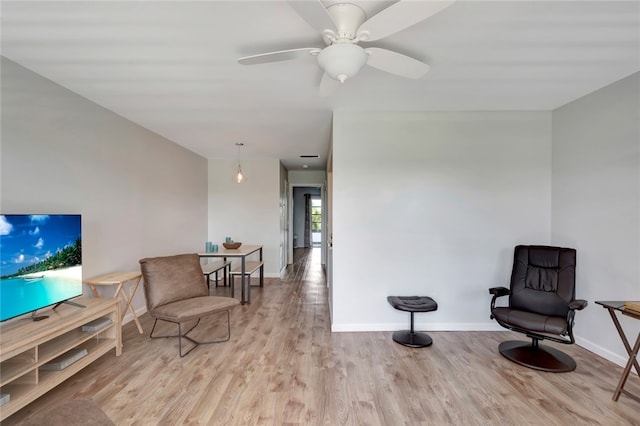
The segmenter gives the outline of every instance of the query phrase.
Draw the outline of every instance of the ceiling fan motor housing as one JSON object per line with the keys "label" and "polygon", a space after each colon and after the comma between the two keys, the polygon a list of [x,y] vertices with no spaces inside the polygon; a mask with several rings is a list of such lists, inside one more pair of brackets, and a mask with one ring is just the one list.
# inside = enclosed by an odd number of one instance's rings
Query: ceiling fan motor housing
{"label": "ceiling fan motor housing", "polygon": [[359,28],[366,20],[366,14],[359,6],[348,3],[338,3],[328,7],[327,10],[336,28],[336,40],[355,40]]}

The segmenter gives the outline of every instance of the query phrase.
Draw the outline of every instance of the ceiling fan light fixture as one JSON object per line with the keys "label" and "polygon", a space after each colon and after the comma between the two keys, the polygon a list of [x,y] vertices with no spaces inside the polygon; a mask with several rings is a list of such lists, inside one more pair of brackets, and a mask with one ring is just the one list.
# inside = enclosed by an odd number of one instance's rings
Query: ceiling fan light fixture
{"label": "ceiling fan light fixture", "polygon": [[343,83],[347,79],[355,76],[367,61],[368,56],[364,49],[357,45],[349,43],[337,43],[323,49],[318,56],[318,62],[320,66],[330,77]]}

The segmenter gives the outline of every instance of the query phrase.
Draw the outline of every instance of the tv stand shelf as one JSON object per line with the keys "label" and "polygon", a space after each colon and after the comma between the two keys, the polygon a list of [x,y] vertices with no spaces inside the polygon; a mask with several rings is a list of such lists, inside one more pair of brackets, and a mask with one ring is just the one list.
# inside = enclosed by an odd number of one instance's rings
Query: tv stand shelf
{"label": "tv stand shelf", "polygon": [[[86,307],[79,308],[61,304],[56,310],[47,311],[48,318],[42,321],[33,321],[29,318],[16,320],[0,326],[0,393],[10,395],[10,400],[0,407],[0,422],[6,418],[58,385],[112,349],[115,349],[116,356],[120,356],[122,347],[121,336],[120,304],[118,299],[82,298],[76,301]],[[86,349],[87,355],[60,370],[52,371],[39,370],[44,365],[73,349]],[[108,318],[113,322],[95,332],[82,332],[82,326],[98,318]]]}

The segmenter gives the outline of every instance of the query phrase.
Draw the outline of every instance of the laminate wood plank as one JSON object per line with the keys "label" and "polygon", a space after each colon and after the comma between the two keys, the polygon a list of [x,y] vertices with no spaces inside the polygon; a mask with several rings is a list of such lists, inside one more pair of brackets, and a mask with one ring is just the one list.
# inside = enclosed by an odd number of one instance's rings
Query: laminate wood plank
{"label": "laminate wood plank", "polygon": [[[500,341],[523,338],[513,332],[429,332],[434,341],[431,347],[420,349],[407,348],[392,341],[390,332],[354,333],[331,333],[324,273],[319,264],[319,251],[306,249],[281,279],[268,278],[268,291],[256,288],[250,305],[238,306],[231,311],[231,340],[225,343],[201,346],[183,359],[177,355],[177,339],[149,339],[148,335],[139,335],[133,322],[123,326],[124,350],[121,357],[107,354],[4,422],[7,426],[14,425],[28,416],[74,398],[92,398],[117,425],[466,425],[640,425],[640,403],[623,395],[617,403],[611,400],[622,368],[576,345],[554,345],[576,359],[578,366],[574,372],[557,374],[536,371],[519,366],[502,357],[497,348]],[[225,317],[213,317],[196,328],[197,336],[222,335],[226,332]],[[627,385],[629,391],[640,393],[640,378],[632,374]],[[145,330],[151,330],[152,320],[147,314],[139,318]],[[211,288],[211,294],[230,296],[230,288]],[[161,329],[174,334],[175,325]]]}

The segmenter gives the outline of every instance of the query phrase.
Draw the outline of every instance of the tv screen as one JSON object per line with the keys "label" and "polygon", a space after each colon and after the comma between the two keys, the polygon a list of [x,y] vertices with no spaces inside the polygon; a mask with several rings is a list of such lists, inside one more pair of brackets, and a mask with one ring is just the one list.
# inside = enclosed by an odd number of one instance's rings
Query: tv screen
{"label": "tv screen", "polygon": [[81,237],[81,215],[0,215],[0,322],[82,295],[82,260]]}

